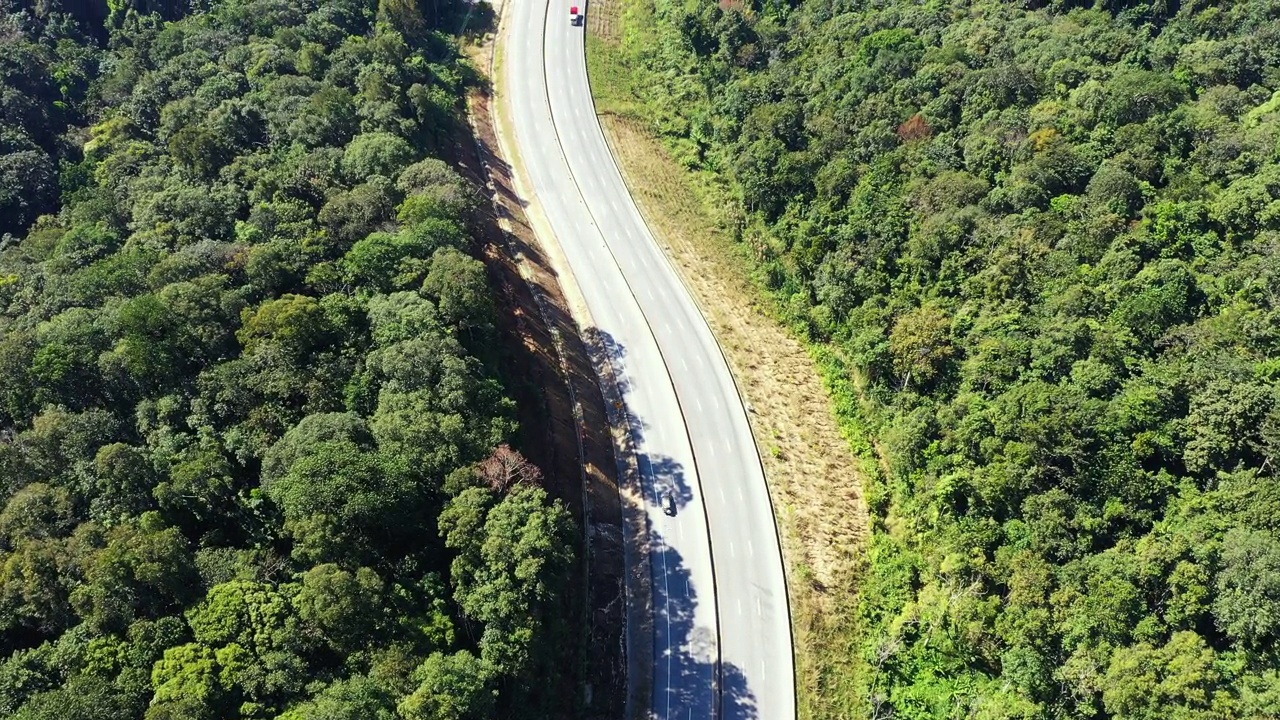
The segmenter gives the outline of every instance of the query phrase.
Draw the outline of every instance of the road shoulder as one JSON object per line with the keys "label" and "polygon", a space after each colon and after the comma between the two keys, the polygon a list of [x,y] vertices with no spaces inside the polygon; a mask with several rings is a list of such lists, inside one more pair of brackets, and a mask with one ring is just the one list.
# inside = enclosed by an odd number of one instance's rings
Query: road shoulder
{"label": "road shoulder", "polygon": [[634,0],[598,0],[588,19],[588,66],[600,121],[623,176],[645,219],[692,292],[726,356],[749,411],[749,418],[761,455],[783,546],[795,644],[800,717],[825,717],[840,701],[830,695],[849,692],[848,639],[854,633],[856,593],[867,535],[867,506],[863,496],[866,440],[848,433],[858,409],[850,406],[857,394],[826,348],[807,346],[776,319],[776,311],[752,278],[748,248],[733,240],[733,221],[722,211],[731,204],[722,194],[720,212],[710,209],[717,179],[689,172],[649,128],[645,107],[628,89],[629,73],[622,50],[625,43],[644,43],[635,30],[646,22],[644,3]]}

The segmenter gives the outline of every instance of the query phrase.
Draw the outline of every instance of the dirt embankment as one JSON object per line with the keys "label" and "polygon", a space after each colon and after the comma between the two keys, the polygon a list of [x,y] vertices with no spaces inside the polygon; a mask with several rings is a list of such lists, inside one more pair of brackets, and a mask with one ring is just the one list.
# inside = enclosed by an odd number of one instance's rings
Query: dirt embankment
{"label": "dirt embankment", "polygon": [[[499,299],[499,329],[503,337],[503,373],[520,408],[518,449],[543,471],[546,489],[569,506],[584,533],[580,548],[584,563],[572,596],[566,599],[565,611],[578,620],[579,642],[561,649],[565,663],[575,667],[576,687],[564,688],[563,717],[619,720],[628,689],[625,646],[626,600],[623,581],[625,569],[621,540],[622,516],[613,441],[603,399],[585,346],[554,270],[539,246],[514,186],[512,167],[500,156],[493,115],[494,100],[487,89],[477,89],[468,97],[469,135],[456,142],[457,164],[493,201],[483,216],[483,232],[478,249]],[[467,52],[478,69],[488,69],[494,40],[490,36]]]}

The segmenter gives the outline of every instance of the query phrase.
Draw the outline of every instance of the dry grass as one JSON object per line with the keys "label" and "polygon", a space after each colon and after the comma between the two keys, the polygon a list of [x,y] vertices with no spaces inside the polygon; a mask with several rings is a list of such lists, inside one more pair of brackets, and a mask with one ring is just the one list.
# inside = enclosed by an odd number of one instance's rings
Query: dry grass
{"label": "dry grass", "polygon": [[857,461],[841,433],[822,382],[821,373],[803,345],[765,313],[757,290],[751,285],[731,239],[705,214],[684,169],[635,121],[618,116],[601,117],[632,191],[696,296],[729,360],[742,390],[753,410],[751,419],[774,496],[792,531],[791,560],[803,562],[815,582],[828,586],[837,584],[839,576],[851,571],[866,528]]}
{"label": "dry grass", "polygon": [[591,0],[587,9],[587,24],[588,32],[595,36],[610,42],[619,42],[621,38],[621,0]]}
{"label": "dry grass", "polygon": [[[817,364],[807,347],[767,314],[768,303],[749,277],[749,262],[726,228],[726,219],[712,207],[716,193],[713,180],[692,173],[678,163],[644,123],[637,99],[626,91],[627,70],[616,48],[617,37],[589,37],[588,63],[601,121],[631,190],[648,221],[683,274],[726,353],[743,395],[750,404],[753,430],[762,457],[782,535],[795,634],[801,717],[841,717],[853,698],[836,696],[852,693],[852,613],[858,572],[867,535],[867,511],[863,496],[862,463],[843,434]],[[608,6],[619,12],[622,0],[609,0]]]}

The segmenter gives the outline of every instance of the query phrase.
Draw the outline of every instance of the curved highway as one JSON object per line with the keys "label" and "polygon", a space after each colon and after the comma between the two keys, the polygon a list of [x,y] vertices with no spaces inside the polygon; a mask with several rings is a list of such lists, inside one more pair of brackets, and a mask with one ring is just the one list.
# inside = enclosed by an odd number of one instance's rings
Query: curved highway
{"label": "curved highway", "polygon": [[[570,23],[569,0],[511,0],[503,81],[510,104],[520,161],[575,278],[619,380],[648,502],[654,619],[654,676],[651,716],[668,720],[691,718],[789,720],[795,717],[794,665],[781,553],[764,477],[746,415],[724,357],[697,306],[643,220],[624,183],[598,123],[587,78],[583,28]],[[665,493],[675,495],[675,514],[664,513]]]}

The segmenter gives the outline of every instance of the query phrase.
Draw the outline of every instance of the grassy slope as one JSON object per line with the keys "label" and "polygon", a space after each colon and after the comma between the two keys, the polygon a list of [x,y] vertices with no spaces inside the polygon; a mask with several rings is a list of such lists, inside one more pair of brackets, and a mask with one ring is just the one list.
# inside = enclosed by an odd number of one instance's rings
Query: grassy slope
{"label": "grassy slope", "polygon": [[753,259],[744,245],[736,242],[727,188],[710,173],[690,171],[678,161],[680,149],[665,146],[649,128],[647,107],[629,88],[644,80],[628,61],[630,48],[655,43],[651,0],[605,0],[593,6],[588,39],[588,64],[597,110],[632,191],[648,219],[689,282],[729,358],[740,386],[752,406],[752,419],[783,536],[795,637],[801,718],[847,717],[858,711],[865,694],[858,685],[855,612],[857,581],[865,550],[867,514],[863,494],[879,484],[879,464],[860,418],[862,405],[848,371],[832,348],[804,342],[781,325],[778,302],[755,280]]}

